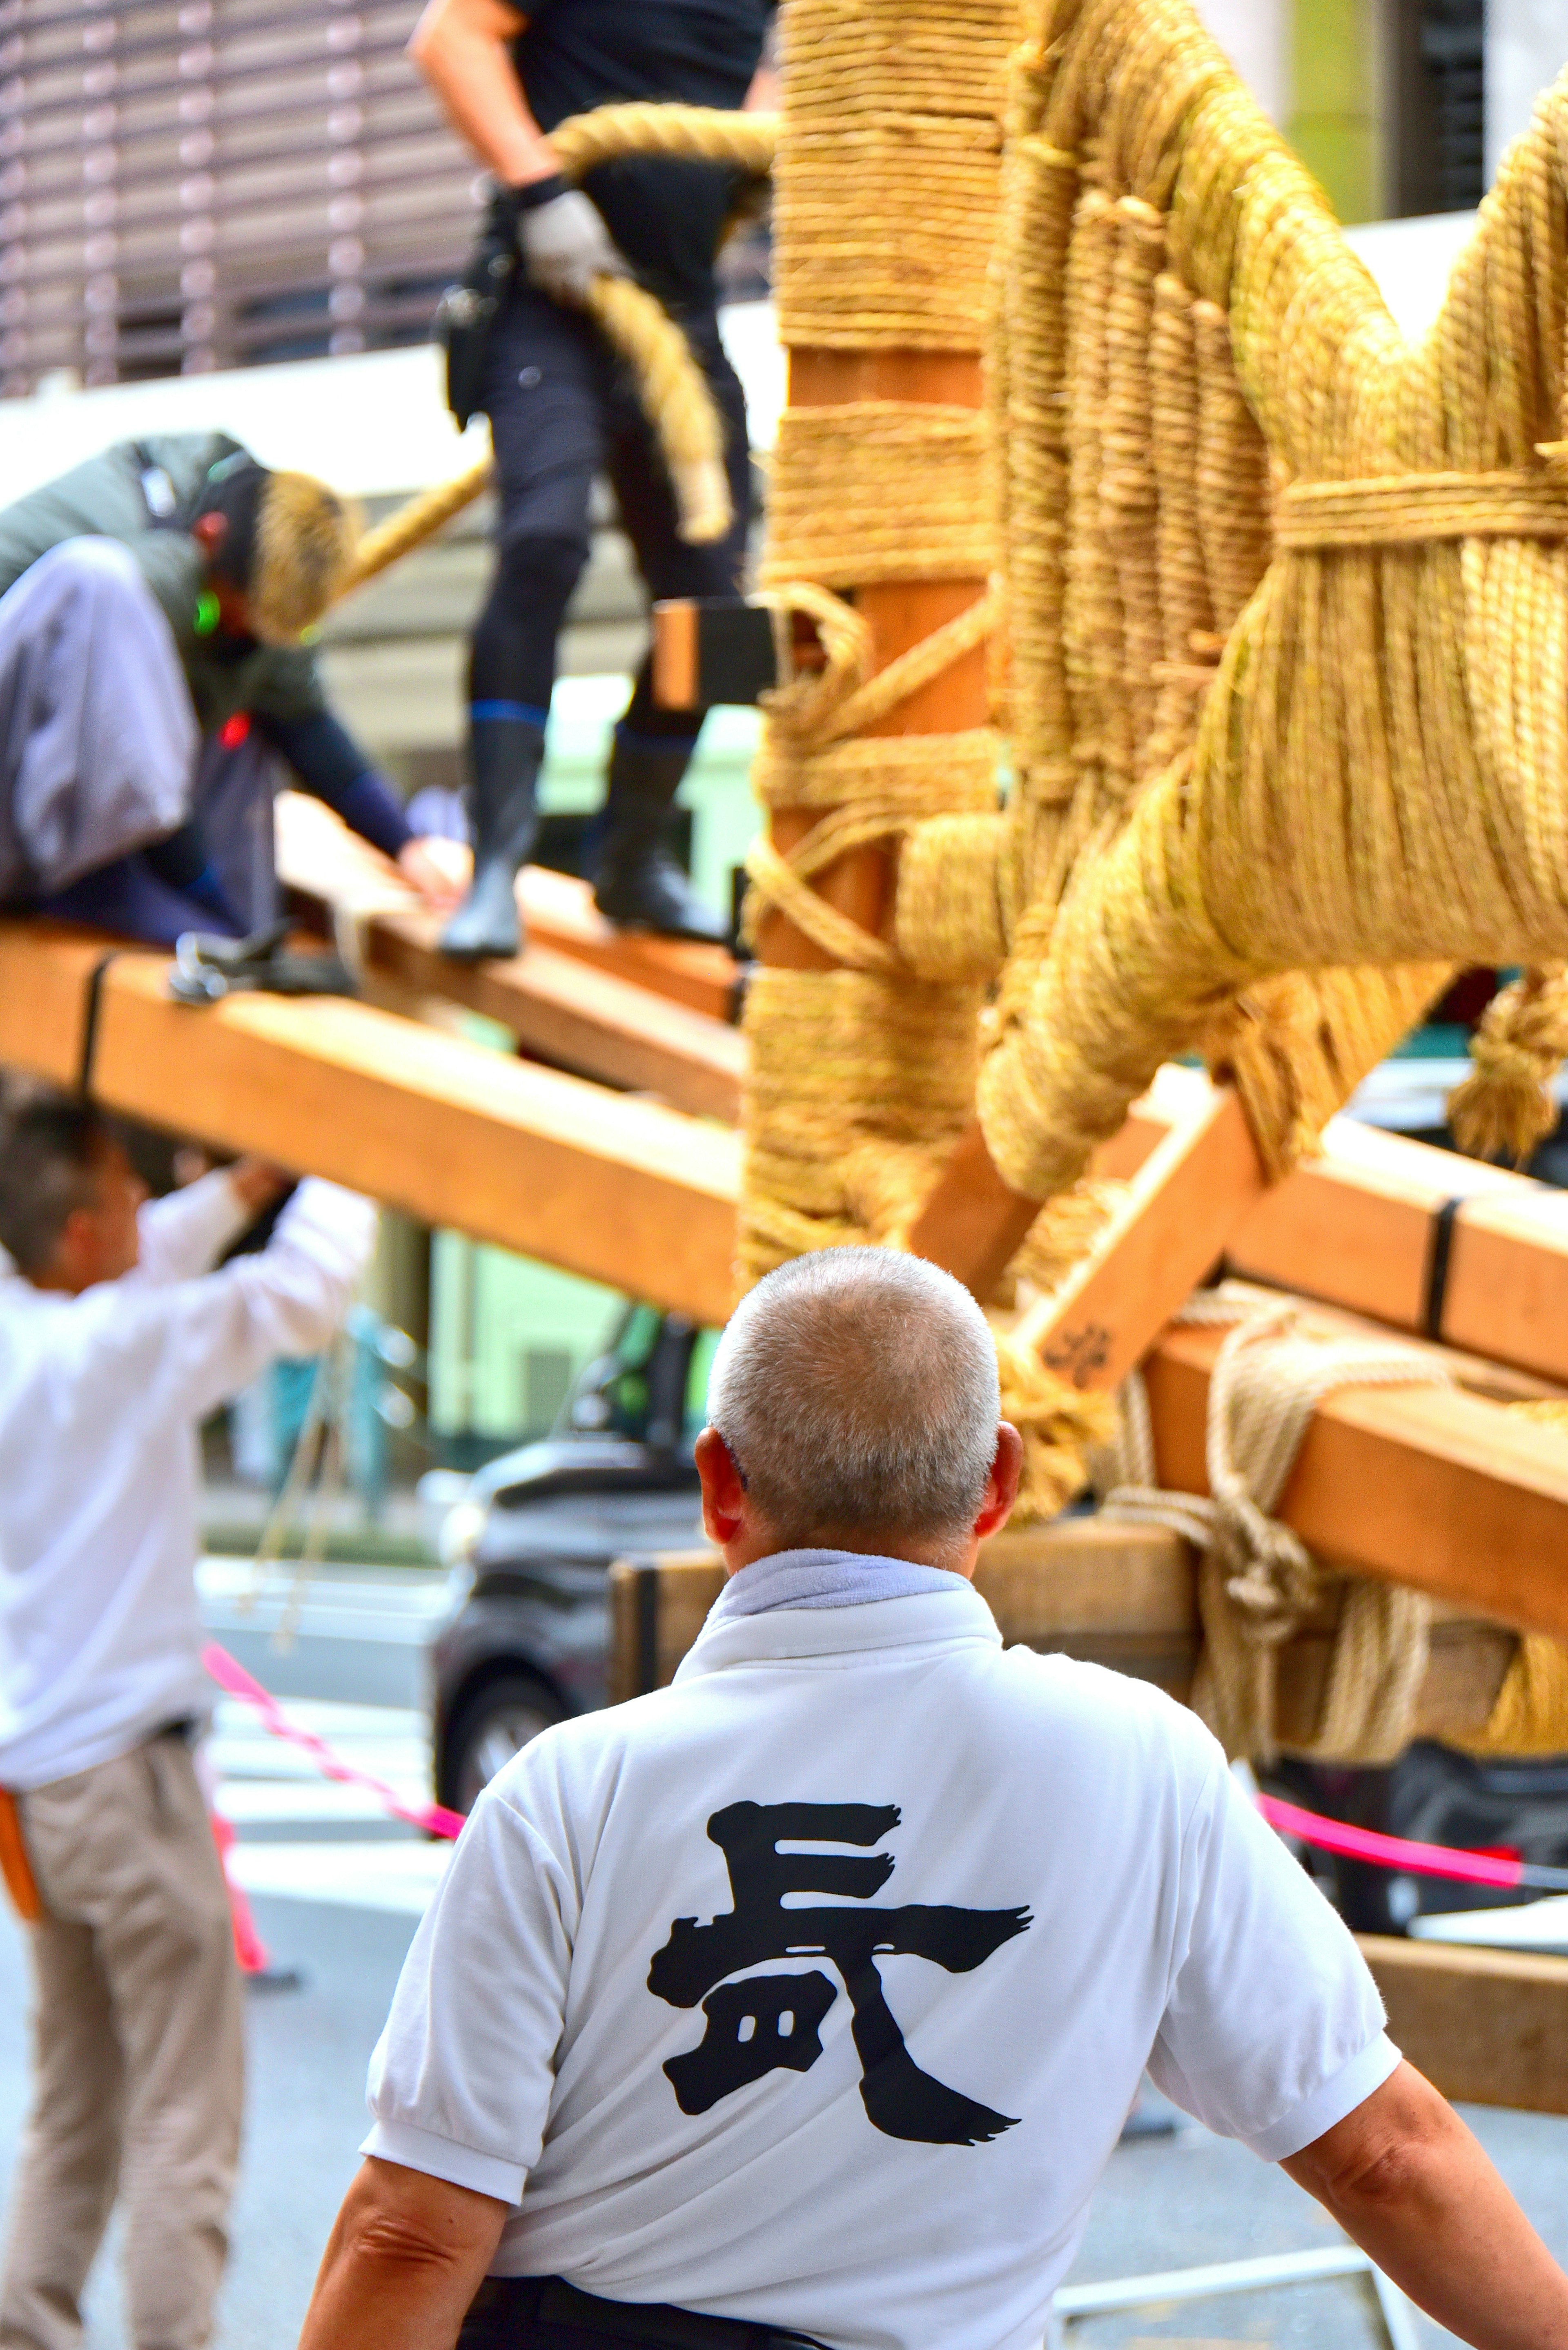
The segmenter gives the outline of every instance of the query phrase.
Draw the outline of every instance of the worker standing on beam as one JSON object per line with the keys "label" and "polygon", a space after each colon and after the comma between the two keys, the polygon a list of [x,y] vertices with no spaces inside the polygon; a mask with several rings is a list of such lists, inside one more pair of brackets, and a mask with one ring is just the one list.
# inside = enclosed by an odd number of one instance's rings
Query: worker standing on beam
{"label": "worker standing on beam", "polygon": [[[513,883],[537,835],[537,793],[560,629],[589,550],[589,500],[596,475],[607,473],[644,580],[653,598],[732,597],[740,587],[751,502],[744,395],[719,337],[714,261],[739,186],[732,169],[690,160],[627,158],[597,168],[582,191],[567,188],[547,134],[561,120],[611,101],[655,99],[735,110],[761,97],[760,62],[773,0],[545,0],[524,12],[501,0],[429,0],[410,51],[452,121],[497,182],[477,271],[501,301],[451,378],[456,407],[489,415],[499,482],[496,570],[472,639],[469,676],[469,760],[475,867],[472,893],[445,932],[446,951],[467,959],[515,952],[520,935]],[[701,716],[657,707],[646,656],[613,740],[593,878],[597,908],[620,927],[718,941],[727,927],[704,908],[662,843],[664,821],[696,746]],[[695,546],[680,540],[671,484],[635,389],[581,307],[596,275],[633,273],[682,326],[723,418],[733,521],[722,541]]]}
{"label": "worker standing on beam", "polygon": [[204,2350],[223,2267],[242,2115],[242,1999],[224,1880],[191,1750],[213,1711],[194,1583],[200,1422],[274,1359],[318,1350],[338,1328],[372,1247],[376,1214],[368,1201],[319,1181],[298,1187],[265,1249],[209,1269],[286,1184],[276,1170],[249,1159],[150,1206],[113,1132],[89,1106],[42,1093],[13,1103],[0,1118],[0,1241],[15,1267],[0,1278],[0,1862],[28,1931],[35,1992],[33,2104],[15,2175],[0,2303],[2,2350],[78,2350],[82,2290],[118,2194],[122,2198],[131,2350]]}
{"label": "worker standing on beam", "polygon": [[355,536],[350,515],[336,494],[306,475],[268,471],[229,436],[202,432],[120,442],[0,511],[0,905],[51,913],[165,945],[190,929],[235,935],[264,927],[275,913],[272,834],[273,780],[277,759],[399,868],[431,904],[449,910],[461,892],[451,844],[416,839],[390,787],[328,708],[308,639],[347,571]]}
{"label": "worker standing on beam", "polygon": [[1096,1667],[1012,1648],[971,1585],[980,1545],[1010,1514],[1023,1448],[1000,1413],[995,1344],[981,1310],[951,1277],[905,1253],[845,1247],[800,1257],[759,1283],[729,1324],[714,1362],[698,1455],[706,1526],[731,1579],[670,1689],[545,1731],[481,1795],[410,1952],[371,2069],[373,2127],[323,2262],[302,2350],[794,2350],[813,2342],[842,2350],[1036,2350],[1144,2070],[1183,2108],[1287,2171],[1438,2322],[1481,2350],[1553,2350],[1568,2341],[1568,2282],[1461,2121],[1390,2043],[1374,1981],[1347,1930],[1240,1789],[1213,1736],[1163,1691]]}

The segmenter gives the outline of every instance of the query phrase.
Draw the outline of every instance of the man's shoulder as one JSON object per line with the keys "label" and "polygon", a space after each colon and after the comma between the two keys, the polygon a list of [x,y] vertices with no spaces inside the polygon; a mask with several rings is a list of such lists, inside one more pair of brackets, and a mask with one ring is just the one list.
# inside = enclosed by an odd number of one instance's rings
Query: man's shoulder
{"label": "man's shoulder", "polygon": [[1116,1669],[1059,1653],[1040,1653],[1018,1644],[1004,1650],[994,1662],[995,1686],[1008,1705],[1064,1730],[1085,1749],[1115,1749],[1168,1757],[1172,1763],[1206,1774],[1222,1757],[1211,1732],[1188,1706],[1155,1683]]}

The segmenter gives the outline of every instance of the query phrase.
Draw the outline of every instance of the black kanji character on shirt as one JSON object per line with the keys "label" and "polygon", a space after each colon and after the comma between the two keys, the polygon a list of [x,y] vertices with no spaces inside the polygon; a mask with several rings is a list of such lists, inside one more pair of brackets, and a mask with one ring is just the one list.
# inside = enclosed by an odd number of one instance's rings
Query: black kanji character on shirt
{"label": "black kanji character on shirt", "polygon": [[777,2067],[806,2072],[822,2053],[819,2028],[838,1992],[822,1971],[753,1976],[733,1984],[724,1980],[768,1960],[821,1953],[842,1977],[853,2008],[853,2035],[862,2067],[861,2095],[870,2122],[889,2137],[931,2144],[972,2145],[992,2139],[1014,2122],[929,2076],[913,2062],[887,2000],[876,1962],[878,1954],[917,1955],[951,1972],[969,1972],[1032,1923],[1026,1908],[979,1911],[949,1906],[784,1908],[784,1895],[812,1892],[868,1904],[894,1872],[893,1856],[778,1851],[781,1842],[871,1846],[899,1824],[897,1805],[739,1803],[711,1815],[706,1833],[725,1855],[735,1907],[705,1924],[680,1918],[649,1965],[649,1990],[677,2008],[701,2004],[708,2026],[701,2044],[664,2064],[682,2112],[702,2114],[724,2096]]}

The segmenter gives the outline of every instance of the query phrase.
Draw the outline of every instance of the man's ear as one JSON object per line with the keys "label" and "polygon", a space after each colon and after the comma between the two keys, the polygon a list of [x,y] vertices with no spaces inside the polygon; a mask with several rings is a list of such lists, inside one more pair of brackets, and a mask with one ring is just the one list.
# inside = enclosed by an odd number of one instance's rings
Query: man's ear
{"label": "man's ear", "polygon": [[1008,1421],[999,1423],[996,1450],[981,1506],[971,1531],[981,1542],[1004,1526],[1014,1506],[1023,1467],[1023,1444],[1019,1431]]}
{"label": "man's ear", "polygon": [[736,1538],[745,1513],[745,1484],[721,1433],[710,1426],[698,1437],[693,1452],[702,1487],[704,1527],[711,1539],[721,1545]]}

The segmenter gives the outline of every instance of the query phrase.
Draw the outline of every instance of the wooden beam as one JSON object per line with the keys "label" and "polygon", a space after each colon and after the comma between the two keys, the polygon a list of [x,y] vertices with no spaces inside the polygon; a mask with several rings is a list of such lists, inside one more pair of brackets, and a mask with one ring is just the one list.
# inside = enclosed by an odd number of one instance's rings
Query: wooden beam
{"label": "wooden beam", "polygon": [[[1223,1251],[1230,1271],[1335,1305],[1559,1382],[1568,1383],[1568,1191],[1340,1116],[1324,1131],[1322,1152],[1261,1193],[1233,1226]],[[1191,1118],[1214,1089],[1201,1072],[1167,1066],[1096,1162],[1098,1173],[1133,1177],[1172,1125]],[[1446,1277],[1438,1295],[1432,1278],[1439,1221],[1449,1202],[1458,1202],[1449,1224]],[[1430,1325],[1428,1305],[1440,1309]]]}
{"label": "wooden beam", "polygon": [[1568,2113],[1568,1959],[1369,1935],[1357,1938],[1388,2010],[1388,2031],[1397,2046],[1450,2100],[1558,2114]]}
{"label": "wooden beam", "polygon": [[[1152,1681],[1183,1701],[1189,1697],[1201,1640],[1195,1559],[1188,1545],[1172,1533],[1085,1516],[995,1536],[983,1546],[975,1580],[1007,1642],[1074,1657]],[[722,1586],[722,1567],[711,1550],[617,1564],[610,1577],[612,1627],[611,1697],[613,1702],[670,1681]],[[1484,1727],[1517,1645],[1514,1636],[1438,1609],[1415,1735],[1453,1737]],[[1314,1734],[1326,1682],[1338,1598],[1332,1594],[1280,1657],[1278,1728],[1286,1744],[1303,1744]]]}
{"label": "wooden beam", "polygon": [[389,1008],[417,1010],[410,996],[429,996],[479,1013],[509,1029],[526,1051],[576,1073],[634,1090],[654,1092],[680,1109],[732,1122],[737,1118],[746,1046],[735,1027],[672,997],[531,939],[521,955],[468,964],[440,953],[441,920],[424,909],[385,858],[348,832],[331,810],[302,795],[284,795],[279,803],[280,857],[293,890],[328,917],[348,916],[358,930],[368,980],[402,993]]}
{"label": "wooden beam", "polygon": [[[1328,1395],[1318,1407],[1277,1511],[1314,1553],[1353,1571],[1406,1583],[1493,1622],[1568,1638],[1568,1438],[1459,1389],[1351,1387]],[[1224,1331],[1178,1326],[1167,1330],[1145,1365],[1159,1482],[1179,1492],[1207,1492],[1205,1451],[1209,1383]]]}
{"label": "wooden beam", "polygon": [[[540,867],[526,867],[518,879],[518,899],[530,941],[716,1019],[728,1023],[734,1010],[737,965],[723,948],[618,931],[596,910],[587,884]],[[306,898],[369,917],[410,909],[415,901],[392,867],[344,827],[330,810],[303,793],[280,794],[275,819],[277,870],[286,886]],[[439,957],[444,983],[431,991],[452,995],[461,983],[459,966]],[[515,971],[515,960],[502,968]]]}
{"label": "wooden beam", "polygon": [[[983,396],[979,354],[898,349],[874,350],[794,348],[789,353],[789,400],[796,407],[893,400],[980,407]],[[984,593],[985,580],[873,581],[854,590],[853,601],[870,630],[872,676],[966,609]],[[870,735],[932,734],[983,725],[989,710],[984,646],[978,646],[867,730]],[[881,847],[851,849],[814,877],[812,886],[836,910],[878,936],[888,931],[892,912],[897,859]],[[834,960],[776,909],[768,909],[757,927],[758,957],[764,963],[807,970],[834,969]],[[823,812],[785,808],[771,819],[773,843],[786,856]]]}
{"label": "wooden beam", "polygon": [[[740,1153],[733,1133],[346,1000],[239,995],[196,1011],[167,996],[165,958],[134,949],[118,954],[102,979],[91,1090],[105,1106],[231,1149],[258,1151],[300,1171],[326,1175],[425,1221],[513,1249],[713,1324],[728,1315]],[[104,941],[56,936],[35,925],[0,925],[0,1061],[59,1080],[71,1080],[80,1065],[88,976],[106,951]]]}
{"label": "wooden beam", "polygon": [[1264,1175],[1239,1096],[1225,1087],[1210,1089],[1191,1118],[1172,1125],[1142,1165],[1089,1253],[1056,1290],[1023,1313],[1012,1333],[1016,1344],[1037,1348],[1047,1366],[1078,1388],[1107,1391],[1116,1388],[1144,1354],[1152,1338],[1214,1266],[1235,1221],[1264,1189]]}
{"label": "wooden beam", "polygon": [[745,1044],[738,1029],[624,979],[533,942],[519,957],[461,965],[438,952],[439,920],[421,911],[372,917],[365,928],[367,975],[415,994],[431,995],[487,1016],[511,1031],[525,1052],[577,1074],[629,1090],[650,1093],[692,1114],[736,1123],[745,1065]]}

